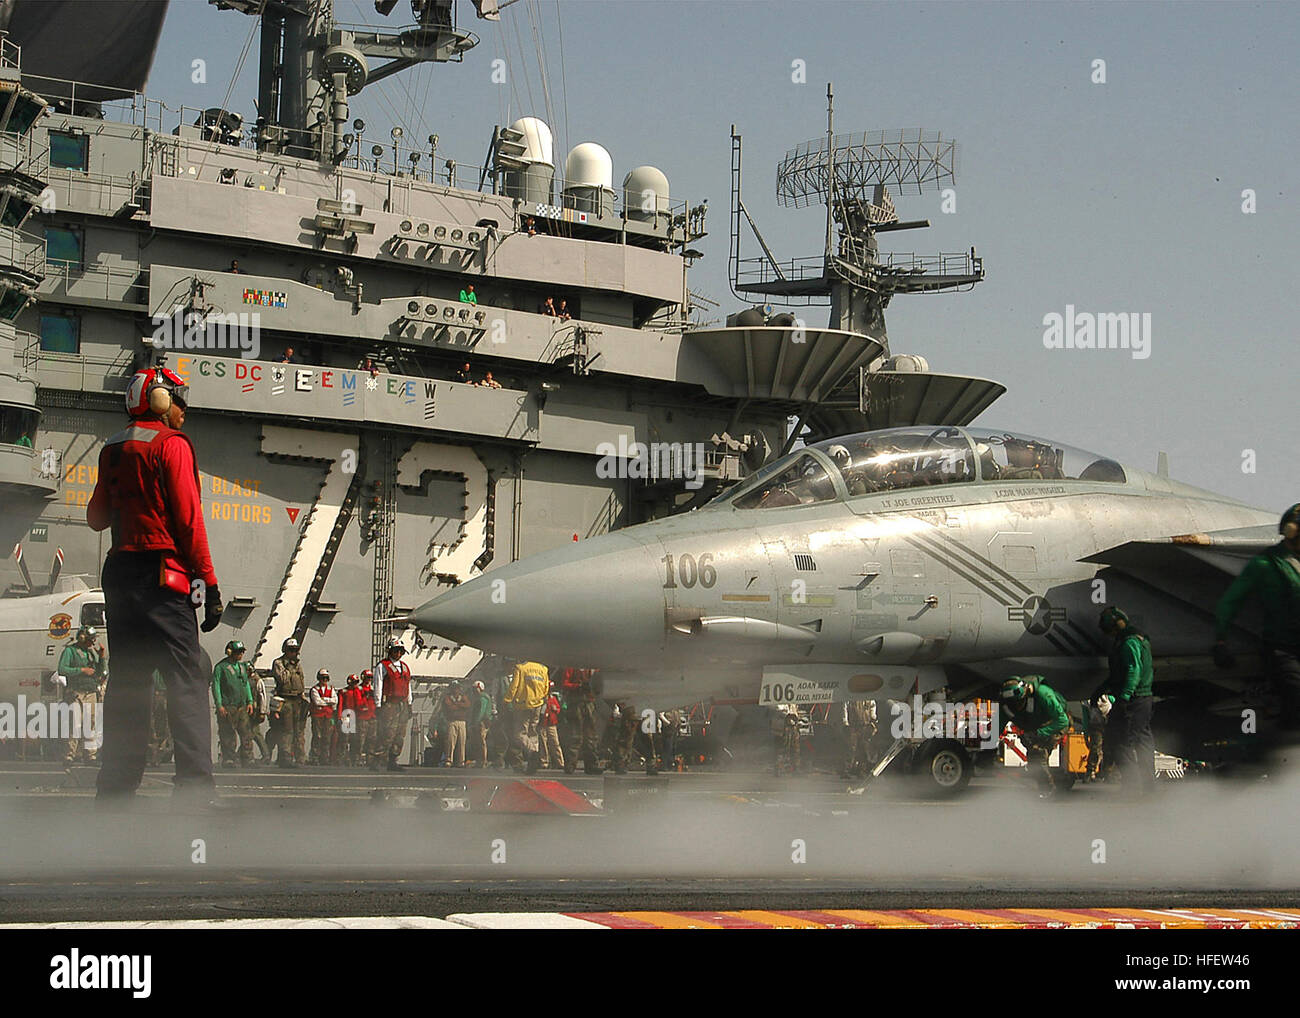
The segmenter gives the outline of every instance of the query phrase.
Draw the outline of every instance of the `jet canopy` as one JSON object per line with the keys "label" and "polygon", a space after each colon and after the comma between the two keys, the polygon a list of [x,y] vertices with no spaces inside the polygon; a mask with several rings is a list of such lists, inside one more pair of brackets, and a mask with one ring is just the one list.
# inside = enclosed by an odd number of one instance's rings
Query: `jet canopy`
{"label": "jet canopy", "polygon": [[1122,484],[1128,480],[1124,469],[1117,461],[1039,438],[996,430],[946,426],[888,429],[835,438],[800,449],[772,463],[711,504],[739,509],[756,509],[813,504],[909,488],[947,484],[1070,480]]}

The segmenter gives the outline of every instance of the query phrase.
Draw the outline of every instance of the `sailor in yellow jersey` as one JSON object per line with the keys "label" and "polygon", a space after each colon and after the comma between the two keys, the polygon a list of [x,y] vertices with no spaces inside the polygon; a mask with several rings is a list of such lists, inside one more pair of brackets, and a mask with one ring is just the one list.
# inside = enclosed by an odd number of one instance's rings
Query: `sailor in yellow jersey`
{"label": "sailor in yellow jersey", "polygon": [[538,728],[541,712],[549,691],[549,673],[544,665],[530,661],[516,664],[504,701],[511,712],[512,723],[510,731],[511,741],[508,762],[516,770],[526,769],[528,773],[535,773],[540,765]]}

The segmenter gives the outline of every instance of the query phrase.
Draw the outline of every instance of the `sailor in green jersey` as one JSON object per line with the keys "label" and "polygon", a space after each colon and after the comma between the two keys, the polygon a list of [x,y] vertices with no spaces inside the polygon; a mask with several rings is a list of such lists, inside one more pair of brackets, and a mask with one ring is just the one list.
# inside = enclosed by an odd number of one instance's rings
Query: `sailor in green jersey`
{"label": "sailor in green jersey", "polygon": [[1036,768],[1041,797],[1049,798],[1055,795],[1057,788],[1048,759],[1071,724],[1065,700],[1043,680],[1042,676],[1032,675],[1022,677],[1012,676],[1003,683],[1000,692],[1001,703],[1011,714],[1010,720],[1021,730],[1020,741],[1025,746],[1028,766]]}
{"label": "sailor in green jersey", "polygon": [[1248,598],[1255,598],[1263,614],[1264,663],[1268,680],[1282,700],[1282,726],[1289,729],[1300,728],[1300,502],[1283,513],[1279,526],[1282,539],[1278,544],[1251,559],[1221,598],[1216,609],[1216,642],[1213,652],[1216,663],[1223,667],[1232,667],[1234,660],[1226,644],[1229,628]]}
{"label": "sailor in green jersey", "polygon": [[1107,746],[1119,768],[1128,796],[1148,795],[1153,789],[1155,774],[1155,749],[1151,726],[1153,706],[1153,669],[1151,648],[1147,637],[1136,629],[1127,615],[1116,606],[1102,610],[1098,624],[1102,632],[1112,638],[1108,678],[1098,693],[1111,696],[1114,702],[1108,721]]}
{"label": "sailor in green jersey", "polygon": [[[241,641],[233,640],[226,645],[226,656],[214,666],[212,681],[212,693],[217,715],[222,762],[225,767],[246,766],[252,759],[252,743],[250,723],[254,708],[249,665],[242,660],[246,649]],[[237,758],[236,753],[236,735],[239,741]]]}
{"label": "sailor in green jersey", "polygon": [[76,716],[72,719],[73,729],[68,740],[65,763],[81,761],[92,762],[96,759],[95,743],[98,730],[100,690],[104,677],[105,654],[97,639],[97,631],[92,626],[84,626],[78,632],[75,641],[64,648],[59,659],[57,673],[67,682],[66,701],[77,705]]}

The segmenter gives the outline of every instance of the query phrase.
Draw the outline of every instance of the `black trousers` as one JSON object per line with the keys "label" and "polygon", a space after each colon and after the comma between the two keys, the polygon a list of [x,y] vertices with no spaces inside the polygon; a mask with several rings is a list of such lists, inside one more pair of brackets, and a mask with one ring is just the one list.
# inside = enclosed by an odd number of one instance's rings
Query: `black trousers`
{"label": "black trousers", "polygon": [[1153,789],[1155,780],[1154,765],[1155,748],[1151,725],[1153,710],[1153,696],[1138,696],[1126,701],[1115,701],[1107,724],[1107,752],[1111,749],[1111,737],[1118,732],[1119,738],[1116,761],[1120,769],[1126,791],[1133,794],[1145,794]]}
{"label": "black trousers", "polygon": [[201,666],[196,611],[186,595],[160,586],[158,553],[119,553],[108,556],[103,573],[106,620],[112,657],[103,708],[104,739],[96,791],[101,798],[133,794],[142,780],[150,736],[150,715],[155,669],[163,676],[167,692],[167,711],[174,749],[176,791],[203,793],[214,788],[208,679]]}
{"label": "black trousers", "polygon": [[1300,728],[1300,649],[1269,646],[1265,648],[1265,665],[1268,678],[1281,699],[1281,724],[1288,729]]}

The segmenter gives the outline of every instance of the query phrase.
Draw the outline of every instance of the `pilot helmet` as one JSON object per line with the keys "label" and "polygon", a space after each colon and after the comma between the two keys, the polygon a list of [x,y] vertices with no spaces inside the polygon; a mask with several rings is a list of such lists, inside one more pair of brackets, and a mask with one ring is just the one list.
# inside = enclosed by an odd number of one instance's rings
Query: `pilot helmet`
{"label": "pilot helmet", "polygon": [[845,467],[849,464],[851,457],[849,450],[842,444],[836,444],[828,447],[827,452],[831,459],[841,468]]}
{"label": "pilot helmet", "polygon": [[1127,626],[1129,622],[1128,616],[1121,609],[1112,606],[1104,609],[1100,614],[1098,624],[1102,632],[1110,634],[1118,632],[1120,628],[1119,623],[1122,622]]}

